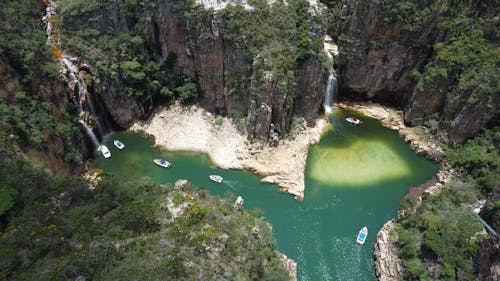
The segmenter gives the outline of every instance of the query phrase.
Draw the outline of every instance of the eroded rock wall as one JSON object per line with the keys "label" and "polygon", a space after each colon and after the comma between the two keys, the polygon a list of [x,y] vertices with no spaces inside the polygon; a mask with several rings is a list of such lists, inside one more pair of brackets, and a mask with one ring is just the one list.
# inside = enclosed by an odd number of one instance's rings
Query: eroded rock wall
{"label": "eroded rock wall", "polygon": [[[147,28],[155,57],[160,61],[165,60],[170,55],[175,54],[176,60],[174,71],[196,77],[201,91],[200,104],[209,111],[225,114],[229,116],[248,116],[249,121],[247,127],[250,135],[260,139],[269,139],[272,127],[282,135],[288,130],[293,112],[301,114],[309,121],[313,120],[321,110],[321,102],[326,85],[327,72],[316,55],[311,55],[303,62],[296,62],[293,81],[276,73],[281,65],[266,64],[264,67],[267,74],[266,79],[256,78],[256,73],[261,69],[255,63],[261,53],[254,57],[248,56],[249,52],[243,49],[225,35],[224,18],[215,13],[208,11],[199,24],[204,28],[193,28],[182,8],[186,1],[160,1],[158,8],[147,10]],[[323,37],[322,33],[311,36]],[[293,86],[279,87],[283,84]]]}
{"label": "eroded rock wall", "polygon": [[[343,1],[338,28],[339,35],[339,81],[342,95],[357,98],[362,97],[405,109],[405,121],[413,126],[420,125],[429,120],[438,120],[441,124],[441,129],[448,134],[443,140],[459,143],[475,135],[492,120],[498,117],[497,109],[500,103],[497,84],[497,94],[480,94],[476,97],[471,98],[474,94],[475,88],[462,91],[457,90],[459,82],[457,78],[464,69],[455,69],[426,80],[417,76],[429,70],[425,68],[431,64],[436,70],[444,67],[437,54],[438,48],[455,36],[460,36],[456,30],[444,28],[443,17],[452,20],[456,15],[448,8],[441,8],[456,5],[452,3],[444,3],[440,6],[432,1],[400,2],[402,1]],[[495,9],[492,1],[479,1],[463,8],[466,12],[465,17],[475,20],[481,18],[489,20],[492,29],[498,28],[498,19],[490,15]],[[497,42],[498,38],[490,35],[489,42]],[[424,83],[417,85],[419,79]]]}
{"label": "eroded rock wall", "polygon": [[[0,75],[2,79],[0,86],[0,97],[7,106],[8,113],[4,113],[3,118],[7,118],[8,125],[1,124],[0,133],[9,133],[9,140],[20,148],[27,156],[58,174],[70,174],[82,172],[82,156],[90,154],[86,145],[81,131],[67,131],[63,133],[57,131],[58,125],[68,125],[65,115],[74,110],[68,98],[65,85],[60,80],[47,78],[40,73],[32,72],[27,73],[23,70],[18,69],[19,65],[13,63],[4,57],[0,55]],[[37,120],[31,120],[28,115],[33,113],[28,112],[24,100],[19,98],[18,93],[25,93],[39,107],[43,104],[50,104],[49,113],[55,119],[45,121],[49,124],[43,128],[38,128],[39,124],[31,124]],[[32,134],[40,134],[40,144],[36,145],[28,141],[27,130]],[[19,116],[19,114],[24,115],[23,119],[17,120],[12,119],[15,115]],[[30,76],[30,83],[22,81]],[[68,160],[69,155],[77,157]]]}

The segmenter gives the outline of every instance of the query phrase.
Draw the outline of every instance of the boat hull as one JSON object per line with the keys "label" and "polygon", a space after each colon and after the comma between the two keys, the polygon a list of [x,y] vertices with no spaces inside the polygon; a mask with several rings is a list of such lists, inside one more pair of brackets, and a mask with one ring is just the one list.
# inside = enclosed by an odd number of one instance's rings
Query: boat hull
{"label": "boat hull", "polygon": [[363,244],[365,243],[368,233],[367,227],[363,227],[359,232],[356,241],[357,243],[362,245]]}
{"label": "boat hull", "polygon": [[122,150],[125,146],[122,142],[118,140],[114,140],[113,144],[114,142],[114,144],[118,149]]}
{"label": "boat hull", "polygon": [[215,175],[210,175],[209,178],[213,181],[218,183],[222,183],[223,179],[221,176]]}
{"label": "boat hull", "polygon": [[162,159],[154,159],[153,162],[157,165],[164,168],[168,168],[172,165],[167,161]]}
{"label": "boat hull", "polygon": [[111,156],[111,154],[109,150],[105,145],[101,145],[99,148],[99,150],[105,158],[110,158]]}

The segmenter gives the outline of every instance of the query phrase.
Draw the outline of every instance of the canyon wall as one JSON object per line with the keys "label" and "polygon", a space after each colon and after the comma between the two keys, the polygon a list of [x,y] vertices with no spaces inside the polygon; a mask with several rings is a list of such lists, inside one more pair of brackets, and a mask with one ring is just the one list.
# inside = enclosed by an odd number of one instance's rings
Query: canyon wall
{"label": "canyon wall", "polygon": [[62,81],[47,77],[40,73],[30,71],[26,73],[24,69],[19,69],[19,65],[6,57],[0,56],[0,75],[2,79],[0,86],[0,92],[1,106],[5,105],[1,112],[4,123],[0,129],[0,134],[7,134],[10,141],[35,162],[39,163],[58,174],[76,174],[82,171],[83,158],[87,158],[90,152],[86,144],[84,136],[80,130],[72,130],[71,125],[74,120],[68,120],[67,114],[74,109],[67,98],[67,89]]}
{"label": "canyon wall", "polygon": [[[62,8],[64,33],[77,35],[85,40],[84,44],[69,45],[80,55],[99,66],[106,64],[107,71],[95,70],[102,83],[95,88],[118,125],[126,129],[134,119],[143,117],[154,107],[154,98],[140,99],[148,94],[135,94],[141,90],[157,97],[159,90],[136,83],[135,90],[125,89],[131,80],[122,66],[123,61],[137,61],[143,66],[154,60],[162,70],[161,76],[169,78],[160,87],[169,88],[168,92],[178,86],[179,77],[190,77],[196,84],[199,91],[198,102],[209,111],[233,117],[248,117],[247,128],[250,136],[266,140],[272,135],[284,135],[289,127],[292,114],[303,116],[309,123],[319,115],[328,77],[324,56],[318,43],[326,32],[323,22],[317,18],[331,15],[334,27],[329,30],[338,42],[340,54],[338,59],[339,97],[368,99],[404,109],[406,123],[413,126],[439,122],[440,139],[446,142],[461,143],[498,118],[497,108],[500,103],[493,59],[490,74],[484,75],[468,62],[476,56],[473,47],[464,48],[455,55],[465,60],[461,61],[443,57],[443,49],[462,42],[456,40],[468,30],[452,28],[459,9],[466,10],[465,18],[485,20],[483,31],[487,44],[494,44],[498,39],[494,32],[499,23],[498,18],[492,17],[497,9],[491,1],[485,0],[454,10],[452,3],[428,1],[338,1],[337,13],[328,13],[320,4],[308,3],[308,12],[297,17],[297,22],[277,27],[286,30],[304,23],[305,34],[263,33],[249,40],[263,28],[251,29],[261,24],[262,3],[271,7],[266,17],[275,16],[286,7],[298,15],[302,8],[288,7],[293,4],[255,2],[253,7],[245,2],[240,6],[226,2],[171,0],[156,0],[139,5],[120,1],[105,2],[97,1],[94,8],[84,7],[85,13],[77,13],[82,7],[68,5]],[[94,42],[96,37],[110,38],[121,37],[125,33],[133,36],[110,50]],[[95,51],[120,53],[114,61],[102,62],[91,53]],[[301,47],[300,41],[312,41],[307,54],[297,59],[297,52],[291,51]],[[137,46],[130,48],[132,39],[139,38]],[[466,79],[475,80],[469,85],[463,86]],[[145,78],[154,82],[163,78]],[[480,78],[472,78],[479,71]],[[487,53],[478,56],[489,57]]]}
{"label": "canyon wall", "polygon": [[[459,143],[473,136],[498,116],[499,99],[498,72],[498,58],[493,46],[498,43],[498,36],[493,30],[498,30],[499,22],[497,15],[498,9],[493,2],[486,0],[468,4],[455,4],[451,2],[419,1],[342,1],[343,5],[339,10],[340,18],[336,31],[341,34],[338,39],[340,53],[339,64],[339,83],[344,95],[356,98],[361,97],[403,108],[405,112],[405,122],[413,126],[425,124],[429,120],[439,121],[442,131],[442,140]],[[492,46],[489,51],[481,48],[488,45]],[[482,26],[476,29],[466,27],[475,25]],[[491,64],[491,70],[485,69]],[[482,34],[475,38],[475,33]]]}
{"label": "canyon wall", "polygon": [[[309,122],[316,118],[321,109],[321,101],[326,85],[327,72],[316,53],[307,56],[304,61],[292,61],[293,66],[284,66],[279,62],[274,62],[269,58],[275,55],[271,49],[283,47],[278,45],[272,46],[271,38],[253,54],[248,51],[249,46],[242,45],[234,39],[234,35],[227,28],[228,17],[221,12],[215,12],[201,5],[190,8],[193,15],[186,16],[186,5],[185,1],[173,0],[175,1],[160,1],[155,8],[146,10],[146,21],[150,45],[154,55],[159,61],[166,60],[169,55],[175,54],[176,60],[174,71],[186,75],[196,76],[201,91],[200,104],[209,111],[225,114],[229,116],[248,116],[248,131],[250,136],[266,140],[274,133],[283,134],[288,130],[293,112],[300,114]],[[317,34],[310,34],[311,40],[322,38],[323,34],[320,30]],[[292,77],[285,75],[279,71],[281,67],[286,67]],[[252,12],[247,10],[247,16],[252,17]],[[294,42],[284,42],[289,44]]]}
{"label": "canyon wall", "polygon": [[[326,88],[327,70],[322,63],[321,44],[324,32],[319,23],[309,24],[307,17],[314,18],[313,7],[309,11],[302,9],[300,14],[286,4],[280,3],[278,8],[266,2],[258,3],[258,7],[228,5],[228,10],[215,9],[184,0],[162,0],[139,6],[115,1],[110,5],[99,0],[94,8],[87,8],[85,13],[76,13],[83,8],[67,4],[61,8],[63,47],[72,51],[95,68],[93,76],[98,77],[91,89],[101,96],[115,122],[123,128],[129,127],[131,120],[140,118],[152,110],[155,97],[141,100],[141,95],[126,89],[133,81],[123,66],[130,61],[139,61],[138,69],[152,61],[160,67],[161,78],[149,78],[145,70],[146,79],[141,80],[157,81],[166,92],[175,92],[187,77],[196,83],[199,93],[197,102],[206,109],[214,113],[239,118],[248,116],[247,129],[251,137],[267,140],[272,136],[282,136],[288,131],[293,113],[302,115],[311,125],[321,110],[321,101]],[[254,24],[253,17],[257,21],[263,15],[275,11],[288,14],[298,19],[275,20],[284,26],[269,33],[258,28],[261,38],[250,32],[244,36],[240,35],[248,28],[238,23],[239,17]],[[117,58],[105,60],[93,53],[110,52],[109,47],[97,44],[102,38],[130,36],[141,41],[135,49],[130,48],[130,41],[125,41],[117,47],[122,48],[123,54],[109,54]],[[147,95],[162,97],[158,90],[152,89]],[[310,46],[304,47],[299,46],[299,39],[309,42]],[[147,86],[132,85],[135,89],[147,91]],[[294,29],[300,24],[305,26],[301,34]],[[308,53],[299,58],[297,53],[300,48]],[[80,34],[94,33],[94,37]],[[285,33],[283,37],[278,36],[280,32]],[[133,97],[139,102],[134,104]]]}

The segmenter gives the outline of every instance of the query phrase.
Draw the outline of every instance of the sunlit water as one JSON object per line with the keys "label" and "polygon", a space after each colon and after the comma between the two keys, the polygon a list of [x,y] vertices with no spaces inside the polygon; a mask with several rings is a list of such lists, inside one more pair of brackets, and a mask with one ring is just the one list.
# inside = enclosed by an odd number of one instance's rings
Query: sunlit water
{"label": "sunlit water", "polygon": [[[376,233],[385,222],[396,215],[400,200],[410,186],[415,186],[430,178],[437,171],[438,166],[414,154],[394,131],[382,127],[378,121],[358,115],[364,124],[357,126],[347,123],[344,118],[355,113],[336,110],[331,117],[331,128],[322,138],[319,144],[312,146],[309,152],[306,171],[306,187],[304,202],[295,201],[292,196],[279,192],[275,185],[261,183],[258,177],[246,171],[216,169],[205,155],[185,152],[169,152],[154,148],[152,141],[138,134],[116,134],[105,141],[110,149],[113,156],[108,160],[99,155],[94,166],[123,180],[149,177],[159,183],[172,183],[181,178],[188,179],[196,185],[206,188],[213,194],[220,195],[230,192],[244,197],[246,209],[261,209],[268,220],[272,223],[278,249],[297,262],[299,279],[303,281],[338,280],[374,280],[373,249]],[[368,237],[364,246],[355,243],[357,233],[363,225],[368,227]],[[172,163],[172,167],[166,169],[156,166],[152,160],[162,156]],[[118,138],[126,144],[125,150],[120,151],[112,145],[113,138]],[[218,174],[225,178],[221,185],[213,182],[207,177],[211,174]]]}

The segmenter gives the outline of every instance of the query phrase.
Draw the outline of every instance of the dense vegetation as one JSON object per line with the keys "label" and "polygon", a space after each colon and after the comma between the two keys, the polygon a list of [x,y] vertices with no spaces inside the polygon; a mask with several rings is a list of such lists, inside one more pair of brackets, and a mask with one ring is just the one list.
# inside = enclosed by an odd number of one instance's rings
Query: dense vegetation
{"label": "dense vegetation", "polygon": [[29,147],[44,150],[50,146],[53,137],[61,139],[65,146],[58,149],[56,153],[60,158],[64,157],[67,162],[81,163],[82,155],[71,145],[74,137],[79,135],[80,129],[76,119],[69,113],[54,114],[60,111],[60,100],[53,96],[57,92],[53,88],[61,86],[58,67],[52,57],[52,53],[48,45],[46,37],[41,20],[45,6],[40,0],[23,0],[19,1],[0,1],[0,10],[0,65],[3,79],[0,80],[0,132],[11,135],[13,139],[24,147]]}
{"label": "dense vegetation", "polygon": [[500,73],[498,69],[500,62],[500,52],[498,48],[499,35],[497,30],[498,26],[494,18],[498,15],[499,9],[491,10],[486,6],[482,7],[483,11],[478,12],[477,1],[461,1],[456,4],[451,4],[446,1],[434,1],[430,4],[423,7],[419,7],[410,1],[399,1],[397,6],[390,10],[405,22],[404,28],[410,31],[415,31],[423,28],[427,24],[437,18],[437,28],[449,34],[439,41],[433,47],[435,54],[434,59],[426,64],[422,71],[415,70],[414,75],[418,82],[417,87],[421,92],[426,84],[433,83],[437,79],[449,79],[453,81],[449,87],[442,89],[452,98],[457,98],[467,92],[466,102],[470,104],[477,103],[480,98],[485,99],[491,108],[498,103],[497,96],[500,89]]}
{"label": "dense vegetation", "polygon": [[[312,36],[314,29],[319,29],[321,24],[310,21],[308,0],[278,1],[271,5],[261,0],[248,1],[255,9],[249,10],[240,5],[231,5],[220,11],[208,10],[193,1],[184,1],[172,2],[172,13],[185,17],[188,25],[190,45],[195,52],[208,48],[216,40],[223,38],[228,57],[235,56],[235,68],[229,63],[224,70],[224,80],[227,85],[226,95],[243,94],[252,94],[258,97],[262,86],[270,76],[278,82],[278,92],[291,97],[295,87],[295,71],[297,64],[303,62],[310,54],[320,54],[322,38]],[[153,102],[157,97],[161,97],[189,102],[195,100],[199,93],[197,73],[192,70],[174,70],[178,54],[170,52],[165,60],[153,57],[155,45],[151,41],[151,31],[147,29],[146,18],[158,13],[158,7],[162,5],[162,1],[115,1],[111,4],[107,1],[100,0],[84,1],[72,1],[60,0],[58,4],[60,22],[65,29],[61,35],[63,48],[88,61],[97,69],[100,77],[112,82],[116,77],[123,83],[119,86],[129,95],[135,96],[145,102]],[[214,28],[222,31],[217,35]]]}
{"label": "dense vegetation", "polygon": [[[188,185],[183,191],[147,182],[121,183],[107,176],[92,190],[80,179],[54,176],[49,172],[17,156],[13,143],[44,150],[50,143],[48,136],[53,133],[62,139],[67,149],[57,155],[75,163],[81,162],[81,155],[70,145],[81,129],[71,111],[56,117],[51,110],[57,105],[47,102],[47,89],[60,82],[57,67],[52,58],[41,22],[44,6],[39,0],[0,1],[0,63],[12,66],[18,82],[13,91],[0,91],[0,277],[4,280],[51,280],[84,278],[93,280],[148,279],[213,280],[219,278],[234,280],[282,280],[288,277],[279,266],[272,248],[272,237],[269,229],[256,212],[241,212],[232,208],[233,198],[216,199]],[[450,184],[437,196],[426,196],[420,206],[412,198],[401,205],[408,215],[399,222],[395,233],[408,280],[474,280],[473,257],[477,255],[480,225],[470,212],[470,204],[499,190],[500,174],[498,149],[500,142],[499,128],[485,131],[465,144],[448,148],[448,161],[465,176]],[[58,24],[64,23],[63,48],[89,62],[101,80],[120,81],[123,92],[151,105],[157,96],[189,102],[198,96],[197,76],[172,74],[177,55],[172,53],[161,63],[154,58],[146,35],[145,12],[158,6],[159,1],[103,0],[60,0]],[[247,61],[236,69],[226,69],[227,96],[250,91],[256,98],[269,77],[277,78],[279,92],[291,92],[295,86],[294,69],[310,55],[321,53],[321,38],[310,35],[324,23],[309,21],[307,0],[277,1],[270,6],[263,0],[248,1],[255,8],[249,11],[237,4],[219,12],[203,10],[192,1],[181,1],[178,8],[183,10],[191,31],[200,36],[192,40],[201,45],[214,36],[211,26],[213,20],[220,20],[224,38]],[[492,107],[498,98],[499,86],[498,30],[493,16],[499,15],[497,10],[477,12],[474,1],[429,1],[399,1],[377,0],[373,4],[383,6],[388,16],[383,19],[387,24],[402,23],[404,31],[416,34],[431,22],[435,22],[444,35],[433,47],[433,58],[421,69],[416,69],[411,73],[419,90],[439,79],[450,79],[449,87],[441,89],[453,97],[464,98],[466,103],[474,103],[484,97]],[[498,232],[500,225],[500,201],[487,201],[490,223]],[[349,19],[341,13],[342,0],[324,0],[331,7],[329,20],[338,19],[337,26]],[[174,206],[186,206],[183,215],[174,218],[167,205],[170,200]],[[384,47],[372,40],[368,47]],[[1,79],[0,90],[7,88],[6,81]],[[117,10],[120,17],[108,17]],[[339,40],[356,40],[340,36]]]}
{"label": "dense vegetation", "polygon": [[296,85],[295,76],[295,68],[302,62],[311,55],[319,55],[322,50],[322,37],[314,34],[314,30],[320,30],[322,18],[318,11],[314,18],[310,14],[310,3],[304,0],[276,1],[271,4],[262,0],[247,1],[254,9],[248,9],[241,5],[229,5],[221,11],[206,11],[202,5],[190,1],[186,2],[185,15],[192,30],[199,34],[196,40],[201,44],[205,44],[204,39],[213,37],[211,23],[213,19],[221,19],[221,28],[226,45],[236,49],[237,54],[244,57],[246,64],[233,69],[225,70],[226,81],[230,83],[227,94],[245,93],[249,90],[255,96],[260,96],[261,86],[266,84],[271,77],[279,82],[277,92],[284,95],[293,93]]}
{"label": "dense vegetation", "polygon": [[[450,162],[464,176],[458,181],[448,184],[440,194],[436,196],[425,195],[420,206],[415,198],[410,198],[402,204],[402,211],[407,214],[398,224],[395,231],[397,237],[396,242],[400,250],[400,256],[406,271],[406,278],[410,280],[471,280],[475,279],[474,259],[477,255],[479,247],[478,242],[487,234],[479,234],[483,228],[479,221],[472,215],[472,204],[490,194],[495,188],[499,189],[500,179],[500,156],[498,150],[500,143],[500,131],[498,127],[490,130],[485,130],[482,134],[462,145],[448,148],[447,153]],[[496,230],[500,231],[500,201],[490,202],[486,206],[491,213],[489,222]]]}
{"label": "dense vegetation", "polygon": [[[273,248],[271,228],[256,212],[241,211],[232,207],[235,198],[230,195],[223,199],[210,196],[204,190],[192,188],[188,183],[183,189],[175,189],[171,186],[161,186],[147,181],[122,183],[105,176],[94,189],[90,189],[87,183],[78,178],[56,177],[42,167],[33,167],[29,161],[16,156],[6,138],[2,134],[0,157],[0,279],[9,280],[126,280],[287,280],[289,275],[281,266]],[[178,215],[173,209],[180,210]]]}
{"label": "dense vegetation", "polygon": [[147,105],[152,105],[156,98],[161,97],[172,99],[177,99],[185,103],[193,101],[198,95],[199,91],[196,84],[196,77],[175,74],[171,72],[176,60],[176,55],[172,53],[163,62],[157,62],[147,41],[148,39],[145,20],[145,10],[154,6],[154,1],[121,1],[85,0],[70,1],[62,0],[57,2],[59,15],[57,23],[62,29],[61,38],[63,49],[89,62],[91,66],[95,68],[100,79],[106,81],[107,86],[116,87],[128,95],[133,96]]}

